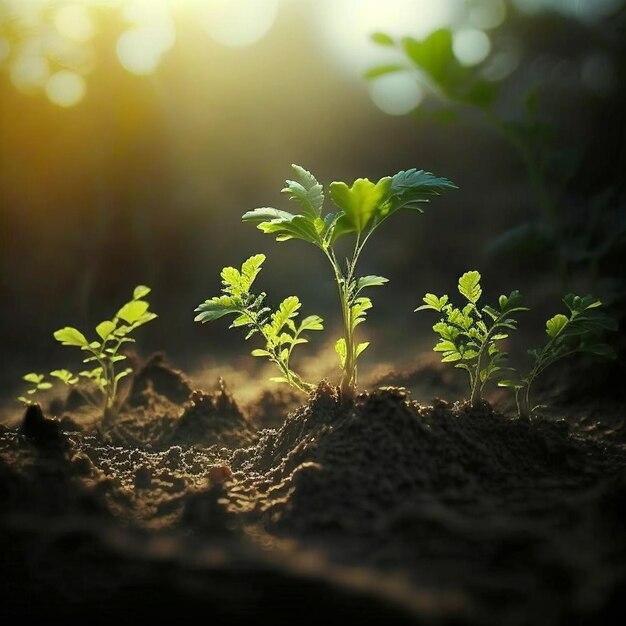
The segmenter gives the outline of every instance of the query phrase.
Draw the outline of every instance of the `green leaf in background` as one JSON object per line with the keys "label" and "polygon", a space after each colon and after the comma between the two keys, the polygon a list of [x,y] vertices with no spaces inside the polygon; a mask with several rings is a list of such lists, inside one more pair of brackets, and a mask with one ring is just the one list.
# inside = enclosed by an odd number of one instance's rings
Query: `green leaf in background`
{"label": "green leaf in background", "polygon": [[118,311],[116,316],[131,325],[139,321],[148,310],[149,306],[148,302],[141,300],[134,300],[127,303]]}
{"label": "green leaf in background", "polygon": [[63,344],[61,345],[83,347],[88,346],[88,341],[82,333],[75,328],[71,327],[65,327],[54,332],[53,335],[56,340]]}
{"label": "green leaf in background", "polygon": [[556,337],[567,324],[568,320],[567,316],[560,314],[556,314],[555,316],[546,321],[546,333],[551,337]]}
{"label": "green leaf in background", "polygon": [[96,328],[96,332],[104,342],[116,328],[116,323],[112,321],[107,320],[100,323]]}
{"label": "green leaf in background", "polygon": [[376,32],[371,35],[371,40],[375,43],[379,45],[386,46],[395,46],[395,40],[389,35],[385,33],[381,32]]}
{"label": "green leaf in background", "polygon": [[133,298],[134,300],[138,300],[144,297],[150,293],[151,292],[151,288],[144,285],[139,285],[137,286],[136,286],[133,292]]}
{"label": "green leaf in background", "polygon": [[458,282],[458,290],[468,301],[474,304],[481,298],[482,290],[480,284],[481,274],[477,271],[468,271],[461,276]]}

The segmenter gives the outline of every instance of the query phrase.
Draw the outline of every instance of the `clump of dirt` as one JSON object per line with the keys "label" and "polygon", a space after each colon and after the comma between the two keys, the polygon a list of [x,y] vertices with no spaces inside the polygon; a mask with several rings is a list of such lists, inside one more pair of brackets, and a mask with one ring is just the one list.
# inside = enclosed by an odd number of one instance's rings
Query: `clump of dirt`
{"label": "clump of dirt", "polygon": [[[185,391],[185,378],[158,359],[145,369],[139,390],[112,428],[70,429],[73,413],[51,421],[35,406],[28,409],[19,430],[0,429],[0,549],[3,554],[5,605],[22,612],[27,605],[33,615],[68,606],[80,611],[106,605],[111,615],[122,615],[131,607],[146,616],[164,614],[168,602],[180,602],[226,620],[293,618],[295,610],[320,617],[335,610],[350,611],[360,623],[461,625],[582,624],[606,623],[612,611],[626,609],[626,538],[622,532],[626,503],[626,451],[598,431],[591,436],[578,420],[521,420],[503,416],[486,403],[477,409],[436,400],[432,406],[419,405],[404,388],[385,388],[359,395],[353,403],[340,402],[336,388],[324,382],[282,423],[259,431],[281,403],[274,397],[261,401],[256,417],[245,417],[221,380],[215,392]],[[277,607],[267,598],[292,597]],[[36,592],[36,603],[24,603]]]}

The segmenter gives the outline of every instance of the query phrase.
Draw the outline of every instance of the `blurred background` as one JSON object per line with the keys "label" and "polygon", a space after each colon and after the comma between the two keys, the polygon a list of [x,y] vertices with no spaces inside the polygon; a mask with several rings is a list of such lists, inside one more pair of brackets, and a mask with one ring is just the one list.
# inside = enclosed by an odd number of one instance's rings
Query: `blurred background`
{"label": "blurred background", "polygon": [[[239,219],[245,210],[259,206],[286,206],[280,190],[293,162],[305,166],[323,182],[379,177],[416,166],[453,179],[461,189],[434,201],[423,216],[405,213],[386,225],[371,243],[361,271],[388,276],[390,285],[372,295],[375,303],[366,332],[374,344],[364,360],[375,370],[407,365],[432,344],[431,320],[412,313],[426,291],[450,293],[463,270],[480,269],[488,297],[519,287],[536,309],[523,324],[530,339],[541,336],[546,313],[560,311],[559,297],[565,290],[594,291],[620,312],[624,298],[626,130],[626,16],[622,0],[179,0],[0,0],[0,396],[14,393],[24,372],[74,364],[72,356],[52,339],[52,332],[64,324],[87,328],[112,315],[139,282],[152,286],[151,305],[161,318],[137,333],[142,353],[163,348],[175,364],[193,372],[216,366],[253,372],[249,348],[226,324],[194,325],[193,307],[219,292],[219,270],[225,265],[239,265],[250,253],[265,252],[269,258],[258,282],[274,304],[293,292],[300,296],[305,313],[323,314],[330,332],[308,348],[311,357],[333,345],[340,319],[330,272],[318,251],[300,242],[276,243]],[[334,360],[319,372],[335,375]]]}

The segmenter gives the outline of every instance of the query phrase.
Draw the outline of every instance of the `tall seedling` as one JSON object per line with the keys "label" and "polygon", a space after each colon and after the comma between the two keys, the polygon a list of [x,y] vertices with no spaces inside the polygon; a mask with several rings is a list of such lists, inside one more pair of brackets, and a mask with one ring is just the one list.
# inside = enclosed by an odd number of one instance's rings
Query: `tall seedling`
{"label": "tall seedling", "polygon": [[[384,177],[375,183],[365,178],[359,178],[350,185],[343,182],[332,182],[329,187],[330,198],[338,211],[324,213],[324,189],[312,174],[298,165],[292,165],[296,180],[288,180],[283,191],[297,207],[294,213],[267,207],[254,209],[243,214],[243,221],[257,223],[260,230],[275,237],[280,242],[296,238],[316,246],[330,263],[338,291],[343,323],[343,336],[337,340],[335,347],[339,358],[342,371],[340,390],[343,400],[349,400],[354,396],[357,383],[357,360],[368,346],[368,342],[358,342],[355,336],[357,327],[364,322],[373,302],[363,293],[368,288],[385,284],[387,279],[377,275],[357,276],[357,266],[365,246],[375,231],[392,215],[402,209],[423,213],[422,205],[447,190],[457,188],[449,179],[437,177],[426,171],[413,169],[402,171],[391,177]],[[350,252],[344,264],[340,262],[336,247],[338,241],[348,235],[351,239]]]}

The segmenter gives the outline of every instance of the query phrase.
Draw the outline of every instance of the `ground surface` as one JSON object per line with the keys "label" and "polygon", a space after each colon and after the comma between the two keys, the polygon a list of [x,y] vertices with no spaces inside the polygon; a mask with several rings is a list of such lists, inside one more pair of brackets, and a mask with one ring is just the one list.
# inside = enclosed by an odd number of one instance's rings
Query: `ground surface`
{"label": "ground surface", "polygon": [[193,390],[183,375],[154,358],[136,376],[124,413],[110,426],[101,426],[75,396],[43,410],[51,419],[31,407],[18,429],[0,427],[0,538],[3,616],[83,616],[98,623],[120,615],[142,618],[204,614],[213,623],[295,623],[300,615],[312,620],[339,614],[354,623],[540,625],[621,623],[613,617],[626,608],[626,444],[622,405],[608,401],[594,411],[573,390],[574,405],[556,408],[563,419],[525,421],[503,416],[486,404],[479,410],[440,401],[421,407],[404,388],[386,387],[359,396],[353,406],[341,406],[333,388],[323,382],[305,403],[286,415],[294,398],[267,394],[244,415],[222,383],[211,393]]}

